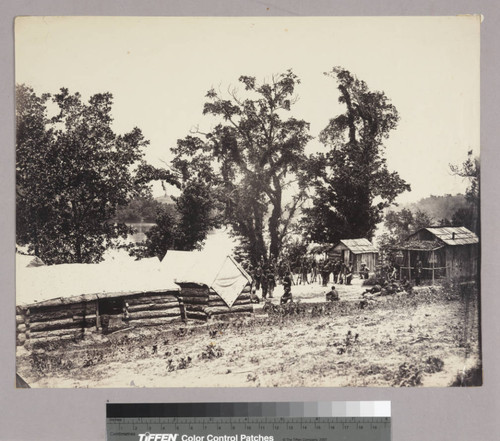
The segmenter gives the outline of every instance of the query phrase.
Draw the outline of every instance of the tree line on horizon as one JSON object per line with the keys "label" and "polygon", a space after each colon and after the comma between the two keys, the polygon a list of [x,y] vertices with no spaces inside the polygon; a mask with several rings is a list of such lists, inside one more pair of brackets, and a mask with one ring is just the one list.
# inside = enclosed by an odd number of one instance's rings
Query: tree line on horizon
{"label": "tree line on horizon", "polygon": [[[338,100],[345,110],[339,115],[334,115],[318,136],[324,151],[306,156],[305,147],[312,138],[309,123],[292,115],[300,80],[291,69],[260,83],[252,76],[240,76],[238,87],[229,88],[226,95],[212,89],[207,92],[202,114],[216,118],[216,125],[208,132],[192,131],[171,148],[174,157],[168,169],[154,167],[144,161],[144,153],[149,144],[138,127],[123,136],[112,131],[112,94],[95,94],[85,104],[79,93],[70,94],[64,87],[57,95],[37,95],[30,86],[16,86],[16,128],[17,132],[16,181],[16,241],[49,263],[100,262],[105,251],[132,231],[122,220],[143,209],[156,223],[147,234],[147,240],[129,251],[137,257],[162,256],[169,249],[191,250],[200,247],[210,230],[225,224],[242,243],[242,252],[252,263],[280,256],[294,235],[306,242],[333,243],[342,239],[364,237],[370,239],[399,194],[412,189],[396,172],[387,169],[383,143],[397,126],[400,114],[384,92],[370,90],[366,83],[343,68],[336,67],[327,73],[338,89]],[[479,162],[470,155],[465,163],[451,168],[452,172],[471,181],[466,197],[477,219],[479,212]],[[150,192],[153,180],[176,186],[181,192],[172,205],[155,203]],[[50,117],[47,109],[49,104],[57,106],[58,114]],[[399,215],[394,212],[385,218],[396,222]]]}

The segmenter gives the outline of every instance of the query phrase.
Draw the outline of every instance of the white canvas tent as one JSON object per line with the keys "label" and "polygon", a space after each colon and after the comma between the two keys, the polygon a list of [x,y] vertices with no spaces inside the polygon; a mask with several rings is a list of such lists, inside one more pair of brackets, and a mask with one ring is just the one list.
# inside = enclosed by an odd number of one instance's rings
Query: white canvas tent
{"label": "white canvas tent", "polygon": [[43,266],[35,268],[18,267],[16,274],[16,303],[17,345],[24,345],[28,342],[35,344],[50,341],[57,342],[66,339],[72,340],[94,332],[109,332],[127,326],[140,326],[163,325],[180,319],[181,313],[178,298],[180,288],[173,281],[164,275],[158,259],[154,258],[122,264],[70,264]]}
{"label": "white canvas tent", "polygon": [[17,269],[37,267],[45,265],[44,263],[39,257],[32,255],[21,254],[16,252],[16,267]]}
{"label": "white canvas tent", "polygon": [[250,275],[230,256],[225,254],[200,252],[176,251],[170,250],[166,254],[161,263],[164,275],[179,284],[194,284],[205,285],[219,295],[220,297],[228,307],[232,307],[235,302],[242,292],[245,287],[252,282]]}
{"label": "white canvas tent", "polygon": [[16,278],[16,304],[32,304],[58,298],[69,299],[73,297],[84,295],[93,295],[97,298],[126,295],[128,293],[164,291],[178,291],[179,289],[172,279],[164,276],[158,258],[153,258],[129,262],[125,264],[66,264],[35,267],[17,267]]}

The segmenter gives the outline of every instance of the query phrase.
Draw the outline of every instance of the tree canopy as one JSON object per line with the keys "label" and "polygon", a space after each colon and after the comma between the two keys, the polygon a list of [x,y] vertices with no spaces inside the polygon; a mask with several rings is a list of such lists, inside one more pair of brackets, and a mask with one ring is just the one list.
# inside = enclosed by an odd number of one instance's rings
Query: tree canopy
{"label": "tree canopy", "polygon": [[392,204],[397,196],[405,191],[409,191],[410,187],[397,173],[388,170],[385,159],[383,142],[396,127],[399,119],[398,111],[383,92],[370,90],[365,82],[358,79],[348,71],[337,66],[326,74],[336,81],[339,92],[338,101],[345,107],[345,112],[332,118],[320,134],[320,141],[328,148],[328,152],[316,154],[310,164],[310,175],[315,177],[314,182],[315,194],[312,205],[305,210],[305,216],[303,220],[304,230],[310,239],[319,242],[337,243],[340,239],[365,237],[372,238],[377,224],[382,220],[383,210]]}
{"label": "tree canopy", "polygon": [[[218,122],[212,130],[207,133],[198,132],[178,141],[177,147],[173,149],[175,156],[173,165],[187,181],[194,179],[208,186],[212,195],[221,203],[221,214],[247,246],[249,256],[253,262],[279,254],[283,241],[289,231],[291,220],[304,199],[304,164],[307,160],[304,149],[310,138],[309,125],[306,121],[286,116],[295,102],[295,88],[301,82],[291,70],[272,77],[270,81],[258,83],[255,77],[242,76],[238,79],[244,90],[244,97],[240,96],[241,91],[230,89],[227,97],[213,89],[207,93],[203,113],[215,117]],[[291,189],[294,184],[297,191],[287,204],[284,199],[284,192]]]}
{"label": "tree canopy", "polygon": [[[115,134],[112,128],[112,95],[108,93],[95,94],[85,103],[79,93],[71,94],[63,87],[58,94],[37,96],[33,89],[25,85],[18,85],[16,89],[16,110],[17,150],[16,165],[17,243],[26,245],[47,263],[88,263],[100,261],[106,248],[120,237],[124,237],[131,231],[125,224],[111,222],[118,207],[126,205],[133,196],[147,195],[149,191],[148,183],[153,179],[165,179],[174,184],[176,180],[170,172],[153,168],[143,161],[144,150],[149,144],[139,128],[135,128],[123,135]],[[59,112],[51,118],[48,114],[47,107],[49,103]]]}
{"label": "tree canopy", "polygon": [[154,226],[146,234],[146,240],[132,248],[132,254],[138,257],[157,257],[161,259],[169,249],[186,251],[190,251],[201,247],[210,230],[219,226],[219,217],[216,212],[217,201],[215,201],[207,186],[202,183],[191,181],[185,185],[180,196],[175,198],[175,205],[163,205],[158,208]]}

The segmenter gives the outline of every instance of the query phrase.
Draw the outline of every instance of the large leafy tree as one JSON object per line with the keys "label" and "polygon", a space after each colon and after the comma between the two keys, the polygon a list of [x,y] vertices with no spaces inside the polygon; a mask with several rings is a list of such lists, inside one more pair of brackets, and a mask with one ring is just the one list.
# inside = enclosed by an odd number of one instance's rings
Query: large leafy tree
{"label": "large leafy tree", "polygon": [[422,210],[418,210],[414,212],[404,207],[401,211],[388,211],[385,218],[384,225],[388,232],[383,235],[381,241],[382,246],[387,245],[393,245],[403,241],[406,237],[422,228],[432,226],[433,220],[429,214]]}
{"label": "large leafy tree", "polygon": [[383,142],[397,125],[399,117],[396,109],[383,92],[370,90],[365,82],[358,79],[348,71],[337,66],[330,72],[326,74],[336,81],[339,94],[338,102],[346,109],[343,113],[331,119],[320,135],[320,141],[328,148],[327,152],[317,154],[311,162],[310,174],[315,177],[314,185],[315,191],[312,206],[305,209],[304,228],[310,239],[319,242],[335,243],[342,239],[363,237],[372,238],[377,224],[382,220],[383,210],[390,205],[399,194],[411,188],[396,172],[389,171],[386,164]]}
{"label": "large leafy tree", "polygon": [[219,226],[219,217],[217,211],[217,202],[206,185],[200,182],[190,181],[185,186],[180,196],[175,198],[175,205],[164,205],[158,208],[154,226],[147,232],[145,241],[132,248],[132,255],[139,257],[151,257],[156,256],[161,259],[169,249],[189,251],[200,248],[211,229]]}
{"label": "large leafy tree", "polygon": [[[206,184],[221,203],[223,216],[247,247],[248,254],[254,262],[269,256],[278,256],[284,239],[289,232],[292,219],[305,197],[303,169],[307,159],[304,153],[305,146],[309,140],[309,123],[287,115],[294,102],[294,91],[300,81],[291,70],[272,77],[269,82],[258,83],[255,77],[242,76],[238,79],[244,88],[243,97],[233,88],[226,97],[212,89],[207,93],[203,113],[215,117],[218,122],[210,132],[193,134],[179,141],[173,151],[175,155],[173,166],[188,180],[195,179]],[[287,199],[284,194],[294,186],[294,195]]]}
{"label": "large leafy tree", "polygon": [[[126,205],[133,196],[146,196],[149,190],[148,182],[154,179],[165,179],[171,183],[176,183],[174,178],[168,171],[151,168],[143,160],[144,149],[148,144],[138,127],[123,135],[116,135],[112,129],[112,95],[108,93],[94,94],[86,104],[78,93],[72,94],[65,88],[52,97],[47,94],[38,97],[33,89],[25,85],[18,85],[16,91],[17,155],[16,159],[17,219],[17,242],[26,245],[47,263],[98,262],[106,248],[120,237],[124,237],[131,231],[125,224],[111,222],[118,207]],[[47,116],[48,103],[58,111],[54,117]]]}

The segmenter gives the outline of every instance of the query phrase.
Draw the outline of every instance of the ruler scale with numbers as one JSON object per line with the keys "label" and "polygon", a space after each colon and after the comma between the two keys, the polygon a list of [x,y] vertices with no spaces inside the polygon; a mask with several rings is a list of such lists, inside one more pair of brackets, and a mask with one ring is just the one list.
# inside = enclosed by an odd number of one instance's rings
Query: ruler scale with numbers
{"label": "ruler scale with numbers", "polygon": [[372,416],[361,416],[358,406],[345,406],[344,411],[337,401],[334,406],[313,406],[317,403],[304,403],[302,409],[293,402],[287,407],[277,403],[274,409],[271,403],[194,403],[190,404],[184,403],[178,405],[142,404],[136,406],[129,404],[108,404],[107,415],[107,441],[335,441],[339,440],[352,441],[391,441],[391,423],[390,412],[369,412]]}

